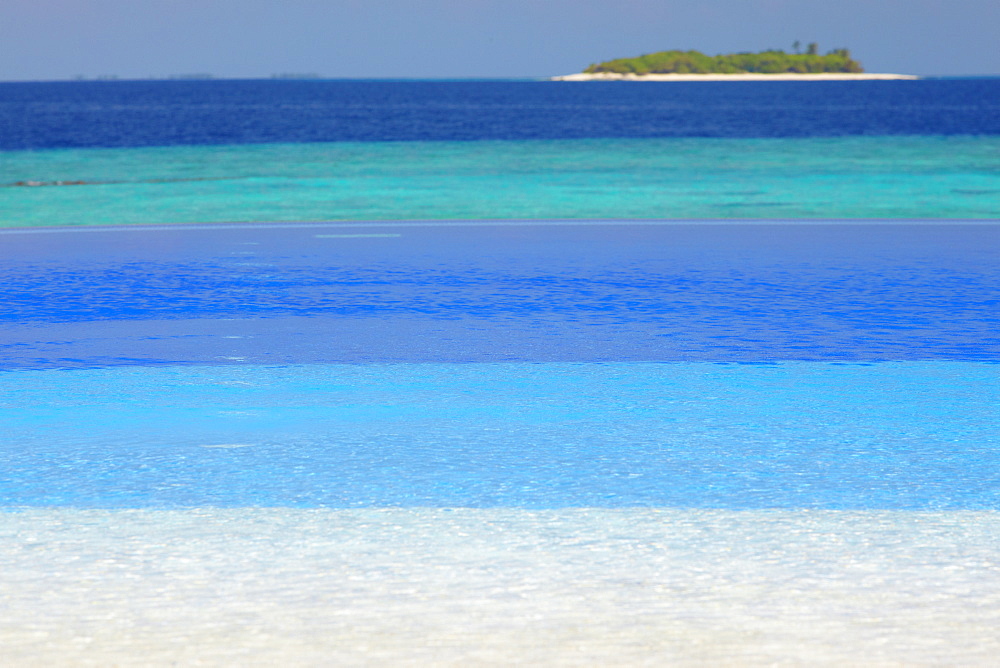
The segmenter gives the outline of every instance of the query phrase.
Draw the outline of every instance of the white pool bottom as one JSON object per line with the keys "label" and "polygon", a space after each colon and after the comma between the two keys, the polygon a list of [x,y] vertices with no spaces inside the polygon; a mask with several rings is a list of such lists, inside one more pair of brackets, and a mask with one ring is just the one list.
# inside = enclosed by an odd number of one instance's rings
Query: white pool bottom
{"label": "white pool bottom", "polygon": [[204,509],[181,511],[30,509],[0,514],[0,663],[6,666],[313,665],[659,665],[693,666],[832,665],[996,665],[1000,646],[1000,512],[616,510],[368,510]]}

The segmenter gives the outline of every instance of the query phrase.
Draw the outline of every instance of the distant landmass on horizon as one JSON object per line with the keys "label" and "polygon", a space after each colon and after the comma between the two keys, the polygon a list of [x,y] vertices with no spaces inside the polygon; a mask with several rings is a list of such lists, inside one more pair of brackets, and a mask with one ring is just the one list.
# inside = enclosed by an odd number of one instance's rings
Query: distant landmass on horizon
{"label": "distant landmass on horizon", "polygon": [[834,49],[820,56],[816,43],[811,43],[805,53],[788,53],[782,50],[768,50],[757,53],[748,52],[710,56],[695,50],[683,51],[677,50],[663,51],[630,58],[621,58],[590,65],[581,73],[551,78],[558,81],[631,80],[664,81],[703,80],[800,80],[873,79],[916,79],[920,77],[898,74],[870,74],[865,72],[861,64],[852,58],[848,48]]}
{"label": "distant landmass on horizon", "polygon": [[852,58],[847,48],[834,49],[823,55],[819,55],[817,45],[810,43],[806,53],[787,53],[781,50],[769,50],[757,53],[748,52],[710,56],[694,50],[686,51],[674,50],[657,52],[630,58],[621,58],[591,65],[584,70],[585,75],[602,73],[643,75],[654,74],[775,74],[788,73],[807,74],[830,73],[864,73],[862,65]]}

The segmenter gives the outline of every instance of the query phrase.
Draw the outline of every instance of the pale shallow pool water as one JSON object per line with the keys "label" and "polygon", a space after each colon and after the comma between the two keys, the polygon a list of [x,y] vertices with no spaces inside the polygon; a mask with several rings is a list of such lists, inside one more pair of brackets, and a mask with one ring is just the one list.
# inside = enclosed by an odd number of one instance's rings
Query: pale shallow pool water
{"label": "pale shallow pool water", "polygon": [[994,666],[1000,617],[1000,564],[997,547],[1000,519],[996,512],[620,509],[377,509],[349,510],[295,509],[87,510],[29,509],[0,515],[1,605],[0,644],[6,665],[539,665],[755,665]]}

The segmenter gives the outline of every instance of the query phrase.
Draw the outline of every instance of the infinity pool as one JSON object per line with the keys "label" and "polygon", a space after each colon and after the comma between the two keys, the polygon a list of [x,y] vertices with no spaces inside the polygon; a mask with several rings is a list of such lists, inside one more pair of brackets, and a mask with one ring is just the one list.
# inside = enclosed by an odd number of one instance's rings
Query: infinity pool
{"label": "infinity pool", "polygon": [[2,651],[14,663],[358,663],[738,664],[988,665],[996,655],[1000,604],[1000,382],[999,229],[991,224],[915,221],[884,223],[519,222],[372,223],[9,229],[0,231],[0,411]]}

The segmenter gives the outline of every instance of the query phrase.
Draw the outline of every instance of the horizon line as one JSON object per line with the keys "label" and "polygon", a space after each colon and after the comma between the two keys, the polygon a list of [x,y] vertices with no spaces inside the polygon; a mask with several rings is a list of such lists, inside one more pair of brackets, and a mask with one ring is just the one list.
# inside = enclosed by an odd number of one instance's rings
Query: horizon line
{"label": "horizon line", "polygon": [[[107,83],[148,82],[264,81],[339,81],[418,82],[422,81],[435,82],[492,81],[536,81],[560,83],[557,78],[570,75],[479,76],[376,76],[274,75],[221,76],[206,75],[175,75],[136,77],[111,75],[79,76],[63,78],[52,78],[0,79],[0,84],[45,83]],[[906,76],[915,76],[921,79],[981,79],[1000,78],[1000,72],[991,74],[939,74],[935,75],[917,74]],[[859,74],[881,74],[864,72]]]}

